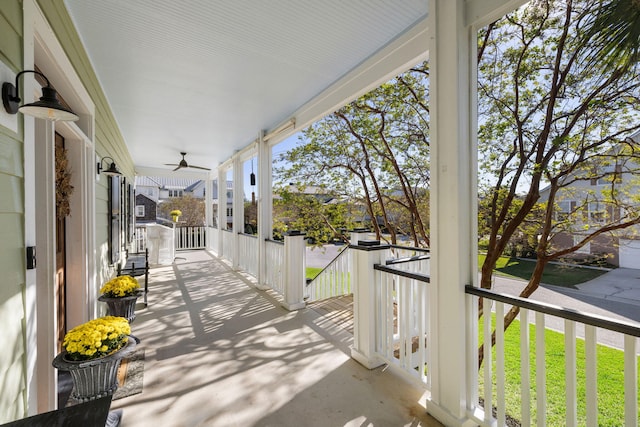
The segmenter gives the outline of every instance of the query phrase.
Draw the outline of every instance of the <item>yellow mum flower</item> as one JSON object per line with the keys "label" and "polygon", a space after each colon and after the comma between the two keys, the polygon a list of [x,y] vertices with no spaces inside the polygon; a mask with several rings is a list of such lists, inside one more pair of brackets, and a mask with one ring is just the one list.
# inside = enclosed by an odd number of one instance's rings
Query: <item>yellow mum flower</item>
{"label": "yellow mum flower", "polygon": [[133,277],[126,275],[124,276],[119,276],[112,279],[105,283],[100,290],[100,293],[107,297],[118,297],[131,296],[136,294],[140,288],[138,281]]}
{"label": "yellow mum flower", "polygon": [[76,327],[67,333],[63,341],[63,345],[67,353],[67,357],[73,360],[87,360],[105,356],[110,354],[122,348],[128,342],[128,336],[131,332],[129,324],[125,318],[112,316],[106,316],[104,317],[90,321]]}

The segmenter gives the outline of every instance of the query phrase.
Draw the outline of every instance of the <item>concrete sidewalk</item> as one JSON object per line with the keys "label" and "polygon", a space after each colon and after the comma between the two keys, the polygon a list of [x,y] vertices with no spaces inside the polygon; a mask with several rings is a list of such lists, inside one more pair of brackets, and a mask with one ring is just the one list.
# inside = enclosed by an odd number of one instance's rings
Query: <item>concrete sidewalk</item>
{"label": "concrete sidewalk", "polygon": [[594,279],[576,286],[584,294],[608,300],[620,302],[640,306],[640,270],[624,268],[618,268],[604,274]]}

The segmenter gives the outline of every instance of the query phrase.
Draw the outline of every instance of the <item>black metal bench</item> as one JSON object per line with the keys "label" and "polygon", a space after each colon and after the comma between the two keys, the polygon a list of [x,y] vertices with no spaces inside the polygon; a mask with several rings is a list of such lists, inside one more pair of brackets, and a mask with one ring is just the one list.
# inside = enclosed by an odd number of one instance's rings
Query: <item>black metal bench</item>
{"label": "black metal bench", "polygon": [[77,427],[81,426],[92,427],[104,426],[117,427],[120,423],[121,412],[116,410],[110,417],[109,410],[112,399],[111,395],[97,399],[52,411],[39,414],[5,424],[1,427]]}
{"label": "black metal bench", "polygon": [[124,268],[118,263],[117,276],[128,275],[133,277],[144,276],[144,306],[147,306],[148,283],[149,269],[149,253],[147,248],[144,253],[132,254],[128,254]]}

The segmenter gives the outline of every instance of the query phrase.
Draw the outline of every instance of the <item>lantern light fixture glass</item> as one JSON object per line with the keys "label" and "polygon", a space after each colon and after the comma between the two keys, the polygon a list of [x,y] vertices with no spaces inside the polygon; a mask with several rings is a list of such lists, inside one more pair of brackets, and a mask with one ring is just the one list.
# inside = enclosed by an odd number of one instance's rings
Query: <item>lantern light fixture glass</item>
{"label": "lantern light fixture glass", "polygon": [[[2,100],[5,111],[10,114],[15,114],[19,111],[24,114],[51,121],[75,121],[80,118],[71,110],[60,103],[58,99],[56,90],[51,86],[49,81],[45,75],[38,71],[32,70],[24,70],[16,74],[15,85],[9,82],[4,82],[2,86]],[[46,86],[42,87],[42,96],[38,101],[20,106],[21,99],[19,95],[20,90],[19,79],[24,73],[33,73],[42,77],[46,82]]]}

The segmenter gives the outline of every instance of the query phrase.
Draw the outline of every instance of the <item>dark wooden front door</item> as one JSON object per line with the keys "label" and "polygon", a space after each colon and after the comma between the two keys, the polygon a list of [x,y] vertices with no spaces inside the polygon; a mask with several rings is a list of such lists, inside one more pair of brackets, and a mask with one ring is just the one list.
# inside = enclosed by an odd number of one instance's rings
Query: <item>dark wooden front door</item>
{"label": "dark wooden front door", "polygon": [[[60,212],[60,209],[56,208],[56,287],[57,309],[57,328],[58,350],[59,352],[62,346],[62,342],[66,333],[66,237],[66,216]],[[66,151],[64,145],[64,139],[61,135],[56,133],[55,137],[56,177],[59,176],[58,168],[62,167],[66,167]]]}

